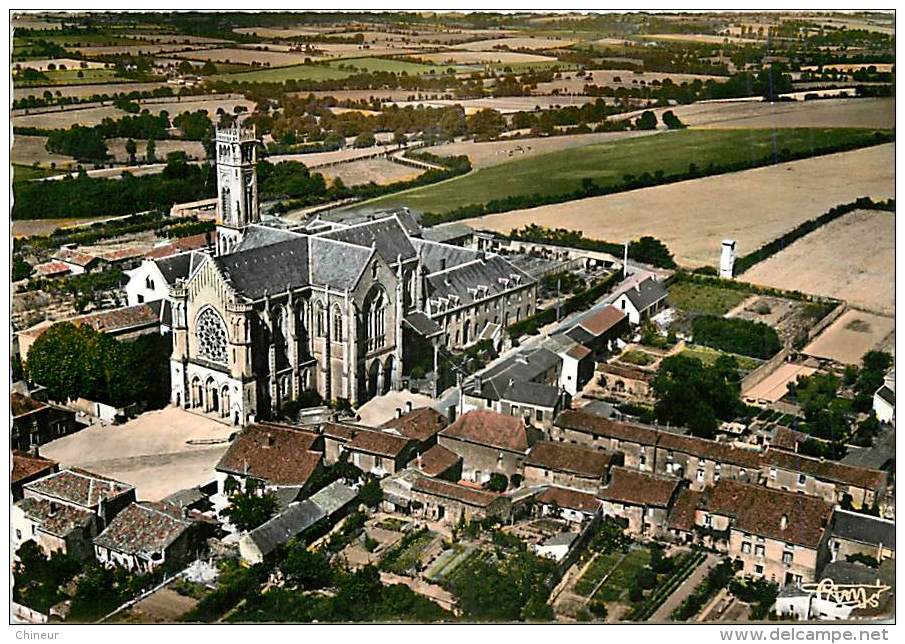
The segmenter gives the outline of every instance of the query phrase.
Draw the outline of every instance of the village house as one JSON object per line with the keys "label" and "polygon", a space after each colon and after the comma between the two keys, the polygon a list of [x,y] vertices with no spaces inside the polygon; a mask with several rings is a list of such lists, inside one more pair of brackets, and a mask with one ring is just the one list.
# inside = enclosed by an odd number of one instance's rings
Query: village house
{"label": "village house", "polygon": [[553,485],[593,493],[602,485],[615,459],[613,455],[595,449],[557,442],[539,442],[532,447],[525,462],[523,480],[525,485]]}
{"label": "village house", "polygon": [[408,438],[391,433],[361,428],[356,430],[353,437],[344,445],[344,451],[347,455],[348,462],[365,472],[381,477],[394,473],[404,468],[415,452],[415,442]]}
{"label": "village house", "polygon": [[878,420],[885,423],[893,423],[895,419],[895,371],[891,370],[884,376],[884,383],[875,393],[873,399],[873,410]]}
{"label": "village house", "polygon": [[125,272],[129,277],[125,290],[128,305],[132,306],[155,301],[163,301],[167,299],[169,288],[175,284],[177,280],[185,280],[192,272],[206,257],[203,253],[190,251],[153,259],[146,259],[136,268]]}
{"label": "village house", "polygon": [[65,408],[35,399],[29,396],[16,392],[10,392],[10,410],[12,418],[11,437],[11,449],[27,451],[73,432],[82,427],[75,420],[75,413]]}
{"label": "village house", "polygon": [[509,480],[513,475],[522,473],[522,467],[530,446],[537,440],[535,430],[526,427],[521,417],[509,416],[486,410],[473,410],[463,415],[439,434],[438,444],[461,457],[463,461],[462,474],[464,479],[483,484],[490,480],[493,474],[503,475]]}
{"label": "village house", "polygon": [[440,445],[435,445],[422,454],[418,454],[410,463],[409,467],[428,477],[445,479],[457,483],[462,477],[462,458],[450,450]]}
{"label": "village house", "polygon": [[424,477],[417,475],[411,486],[412,512],[414,516],[451,525],[461,521],[481,520],[492,516],[507,519],[511,510],[511,502],[506,496],[493,492],[438,479]]}
{"label": "village house", "polygon": [[13,502],[23,499],[23,488],[26,484],[38,479],[57,472],[59,467],[57,462],[40,456],[15,449],[12,450],[13,464],[10,481],[11,494]]}
{"label": "village house", "polygon": [[620,335],[628,331],[628,326],[629,319],[625,311],[611,305],[594,308],[579,317],[575,324],[565,331],[565,335],[580,343],[593,351],[596,356],[603,356],[615,349],[616,341]]}
{"label": "village house", "polygon": [[552,486],[540,492],[534,499],[535,503],[539,508],[541,516],[550,516],[564,519],[571,522],[580,523],[592,519],[601,512],[601,502],[595,494],[579,491],[574,489]]}
{"label": "village house", "polygon": [[33,540],[49,555],[57,550],[85,560],[93,556],[92,539],[112,521],[122,510],[135,501],[135,488],[130,485],[72,467],[23,485],[23,499],[13,505],[11,520],[13,532],[12,548],[15,552],[26,540]]}
{"label": "village house", "polygon": [[317,434],[289,426],[273,424],[257,424],[246,427],[233,441],[215,468],[217,493],[210,498],[217,512],[222,510],[228,505],[228,497],[233,491],[247,489],[249,479],[260,484],[262,492],[273,492],[282,506],[287,505],[303,494],[311,478],[322,464],[321,439]]}
{"label": "village house", "polygon": [[612,469],[609,482],[597,492],[597,497],[601,500],[603,516],[621,519],[628,522],[627,529],[632,534],[651,536],[658,536],[666,533],[669,511],[683,486],[681,482],[674,478],[656,476],[628,469],[618,467]]}
{"label": "village house", "polygon": [[93,255],[78,250],[72,245],[62,246],[52,257],[55,262],[59,262],[66,265],[70,273],[74,275],[82,274],[90,271],[97,267],[100,263],[100,259]]}
{"label": "village house", "polygon": [[757,450],[734,447],[727,444],[692,436],[680,435],[661,431],[656,447],[655,472],[686,479],[692,489],[699,490],[714,484],[722,478],[726,478],[748,483],[758,483],[760,478],[761,454]]}
{"label": "village house", "polygon": [[602,387],[605,393],[617,396],[625,396],[636,399],[648,400],[652,398],[651,386],[655,373],[635,367],[625,366],[618,364],[604,362],[599,364],[598,370],[602,375],[598,378],[598,382]]}
{"label": "village house", "polygon": [[437,434],[449,424],[446,416],[429,407],[412,408],[412,404],[408,401],[406,413],[397,410],[397,416],[387,421],[380,426],[381,430],[396,434],[416,442],[416,448],[420,453],[429,449],[437,443]]}
{"label": "village house", "polygon": [[613,306],[626,314],[631,325],[639,326],[667,307],[668,290],[665,284],[653,274],[642,271],[631,276],[620,284],[617,288]]}
{"label": "village house", "polygon": [[184,518],[181,508],[167,503],[135,502],[119,513],[101,533],[93,539],[95,558],[102,564],[122,567],[133,572],[146,573],[162,568],[173,571],[187,561],[192,549],[192,522]]}
{"label": "village house", "polygon": [[853,555],[871,557],[881,563],[885,560],[895,557],[895,522],[891,520],[836,508],[833,514],[830,530],[829,549],[832,561],[846,561]]}
{"label": "village house", "polygon": [[594,352],[586,346],[576,341],[564,334],[555,334],[545,339],[542,346],[556,354],[561,362],[561,368],[559,380],[559,386],[571,396],[576,396],[589,381],[593,378],[595,366]]}
{"label": "village house", "polygon": [[788,452],[770,449],[763,456],[766,485],[771,488],[798,492],[813,496],[818,496],[831,503],[842,503],[847,497],[855,508],[870,507],[882,501],[885,494],[888,477],[887,472],[848,465],[838,462],[812,458]]}
{"label": "village house", "polygon": [[610,420],[601,416],[574,410],[566,410],[557,417],[554,428],[551,433],[551,438],[556,441],[583,445],[606,451],[612,454],[623,454],[625,466],[642,471],[653,472],[655,467],[656,447],[660,435],[658,431],[638,425]]}
{"label": "village house", "polygon": [[729,556],[741,562],[744,573],[781,584],[811,582],[828,557],[827,545],[832,506],[818,498],[723,479],[713,486],[699,493],[694,514],[695,530],[712,536],[716,545],[725,549]]}

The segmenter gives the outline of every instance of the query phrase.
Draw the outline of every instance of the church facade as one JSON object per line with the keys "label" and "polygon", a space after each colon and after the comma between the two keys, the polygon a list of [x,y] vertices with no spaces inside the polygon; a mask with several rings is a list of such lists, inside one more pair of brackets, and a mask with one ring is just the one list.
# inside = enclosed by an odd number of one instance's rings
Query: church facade
{"label": "church facade", "polygon": [[283,223],[261,224],[255,173],[255,133],[238,125],[217,132],[218,217],[216,254],[192,263],[190,272],[170,285],[168,298],[172,309],[173,352],[171,359],[172,403],[240,426],[273,415],[286,402],[314,389],[326,400],[347,399],[353,406],[401,386],[406,333],[415,332],[451,349],[462,348],[534,312],[536,282],[501,256],[423,240],[417,222],[406,212],[397,212],[349,225],[317,220],[294,230]]}

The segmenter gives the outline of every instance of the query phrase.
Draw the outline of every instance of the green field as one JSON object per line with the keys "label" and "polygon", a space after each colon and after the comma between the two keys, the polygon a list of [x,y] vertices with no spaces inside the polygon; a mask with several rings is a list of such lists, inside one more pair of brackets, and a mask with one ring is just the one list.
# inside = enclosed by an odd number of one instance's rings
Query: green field
{"label": "green field", "polygon": [[626,596],[631,585],[635,583],[635,578],[639,570],[647,565],[650,560],[650,551],[646,548],[633,548],[613,571],[597,592],[593,598],[603,601],[620,601]]}
{"label": "green field", "polygon": [[275,68],[263,69],[232,74],[219,74],[211,79],[220,81],[251,82],[283,82],[287,80],[310,80],[314,81],[342,79],[363,72],[393,72],[399,74],[417,75],[430,74],[442,75],[449,68],[448,66],[434,65],[378,58],[353,58],[334,61],[327,64],[306,64]]}
{"label": "green field", "polygon": [[680,355],[700,360],[705,365],[712,365],[720,355],[730,355],[736,359],[740,368],[747,371],[755,370],[762,362],[753,358],[736,354],[729,354],[705,346],[688,344],[686,348],[681,351]]}
{"label": "green field", "polygon": [[749,297],[752,294],[744,290],[724,288],[713,285],[688,281],[675,284],[669,287],[669,303],[676,308],[687,312],[722,316]]}
{"label": "green field", "polygon": [[585,572],[575,585],[575,592],[583,596],[590,596],[596,586],[613,568],[623,556],[621,549],[607,554],[601,554],[590,564]]}
{"label": "green field", "polygon": [[47,168],[37,168],[30,166],[18,164],[12,164],[13,177],[14,184],[21,181],[28,181],[53,175],[60,174],[60,171],[51,170]]}
{"label": "green field", "polygon": [[[48,80],[41,79],[29,82],[18,81],[14,77],[14,86],[19,87],[39,86],[50,85],[56,86],[122,82],[127,79],[117,78],[113,69],[68,69],[43,72]],[[78,76],[81,71],[82,76]]]}
{"label": "green field", "polygon": [[854,128],[786,128],[788,129],[688,130],[666,132],[651,136],[574,148],[523,159],[485,168],[451,180],[386,196],[366,203],[380,206],[405,205],[423,212],[446,213],[459,207],[512,196],[524,196],[532,194],[559,195],[579,190],[583,179],[590,179],[603,188],[623,185],[625,175],[656,174],[659,170],[668,175],[687,171],[691,163],[704,170],[711,163],[717,165],[749,161],[758,162],[770,156],[774,150],[788,149],[792,154],[819,154],[835,146],[850,144],[870,145],[874,143],[873,130]]}

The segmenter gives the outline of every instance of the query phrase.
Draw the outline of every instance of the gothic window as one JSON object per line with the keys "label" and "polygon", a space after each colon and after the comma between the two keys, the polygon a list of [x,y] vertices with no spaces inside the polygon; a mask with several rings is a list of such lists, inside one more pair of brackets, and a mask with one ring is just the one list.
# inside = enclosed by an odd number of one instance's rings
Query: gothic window
{"label": "gothic window", "polygon": [[276,306],[273,311],[273,342],[276,352],[276,356],[278,368],[281,368],[287,364],[289,360],[289,329],[288,318],[282,306]]}
{"label": "gothic window", "polygon": [[380,348],[384,346],[386,342],[385,327],[386,297],[383,289],[376,289],[371,295],[366,309],[367,339],[368,350],[372,350]]}
{"label": "gothic window", "polygon": [[325,337],[326,333],[326,311],[323,303],[318,301],[315,305],[316,329],[316,335],[319,337]]}
{"label": "gothic window", "polygon": [[227,363],[227,334],[226,327],[222,319],[213,308],[205,308],[197,318],[195,331],[199,355],[203,358],[216,363]]}
{"label": "gothic window", "polygon": [[229,187],[223,187],[221,194],[221,198],[222,216],[224,219],[228,218],[231,214],[231,210],[230,191]]}
{"label": "gothic window", "polygon": [[339,306],[334,306],[333,311],[333,335],[332,339],[336,342],[343,342],[343,317]]}

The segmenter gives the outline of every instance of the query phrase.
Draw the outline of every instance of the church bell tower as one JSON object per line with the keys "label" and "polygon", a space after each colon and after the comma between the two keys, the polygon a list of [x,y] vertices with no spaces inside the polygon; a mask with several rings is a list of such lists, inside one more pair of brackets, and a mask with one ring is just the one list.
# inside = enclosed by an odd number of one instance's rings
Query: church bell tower
{"label": "church bell tower", "polygon": [[255,171],[257,139],[254,127],[247,128],[242,126],[237,119],[233,124],[225,127],[217,127],[215,137],[218,191],[217,214],[217,254],[221,255],[231,253],[241,240],[248,226],[260,221],[257,180]]}

